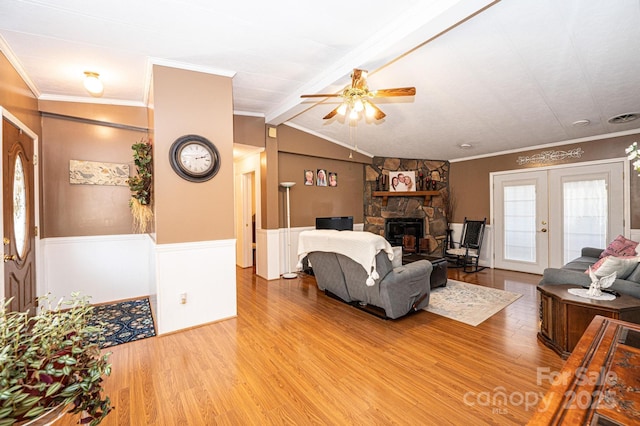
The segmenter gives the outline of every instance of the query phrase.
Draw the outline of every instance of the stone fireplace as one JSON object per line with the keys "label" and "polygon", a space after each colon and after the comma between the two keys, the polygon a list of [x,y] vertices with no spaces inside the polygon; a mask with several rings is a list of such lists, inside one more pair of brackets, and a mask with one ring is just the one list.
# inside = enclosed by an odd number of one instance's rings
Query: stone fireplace
{"label": "stone fireplace", "polygon": [[[448,223],[445,199],[449,198],[448,178],[449,174],[449,162],[443,161],[374,157],[371,165],[367,165],[365,169],[364,220],[364,230],[383,236],[394,246],[402,246],[402,236],[405,232],[414,234],[418,239],[426,239],[428,254],[435,256],[442,255]],[[395,194],[389,191],[389,171],[415,171],[417,195]],[[427,198],[420,194],[420,190],[437,191],[437,195],[431,195]],[[383,205],[383,195],[387,196],[386,205]]]}

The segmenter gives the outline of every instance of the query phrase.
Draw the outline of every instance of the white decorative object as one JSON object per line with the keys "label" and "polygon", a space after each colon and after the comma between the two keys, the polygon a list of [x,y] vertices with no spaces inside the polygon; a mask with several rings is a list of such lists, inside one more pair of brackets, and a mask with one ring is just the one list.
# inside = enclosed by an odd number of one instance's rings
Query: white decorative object
{"label": "white decorative object", "polygon": [[531,156],[519,156],[517,160],[517,164],[521,165],[539,163],[549,163],[558,161],[563,160],[569,158],[581,158],[581,155],[585,152],[580,148],[576,148],[566,151],[556,150],[544,151],[538,154],[535,154]]}
{"label": "white decorative object", "polygon": [[609,293],[603,293],[599,296],[592,296],[588,295],[589,289],[583,288],[571,288],[567,290],[570,294],[585,298],[593,299],[594,300],[607,301],[616,300],[616,295]]}
{"label": "white decorative object", "polygon": [[281,182],[279,186],[286,188],[286,194],[287,216],[287,235],[286,258],[286,271],[281,277],[288,279],[297,278],[297,273],[291,271],[291,266],[290,268],[291,260],[291,236],[290,213],[290,188],[294,186],[296,182]]}
{"label": "white decorative object", "polygon": [[610,287],[616,279],[617,272],[614,272],[609,275],[600,278],[596,276],[589,265],[588,271],[591,281],[592,281],[587,293],[590,296],[602,296],[602,291],[600,290]]}
{"label": "white decorative object", "polygon": [[590,298],[596,300],[610,301],[615,299],[617,295],[610,293],[603,293],[602,290],[611,286],[615,280],[617,275],[616,271],[606,276],[598,278],[589,265],[588,273],[591,280],[591,284],[589,288],[574,288],[568,289],[568,293],[586,298]]}

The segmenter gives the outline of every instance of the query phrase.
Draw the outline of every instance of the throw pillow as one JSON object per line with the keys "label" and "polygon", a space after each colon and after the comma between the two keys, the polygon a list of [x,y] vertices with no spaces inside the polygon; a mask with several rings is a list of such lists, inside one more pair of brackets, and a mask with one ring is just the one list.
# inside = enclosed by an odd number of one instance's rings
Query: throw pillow
{"label": "throw pillow", "polygon": [[600,255],[600,258],[603,258],[607,256],[634,256],[636,253],[636,248],[639,243],[628,239],[621,235],[618,235],[607,247]]}
{"label": "throw pillow", "polygon": [[[625,279],[632,273],[640,261],[640,257],[632,256],[624,256],[618,257],[612,256],[608,256],[601,259],[592,266],[591,269],[597,277],[603,277],[615,272],[618,279]],[[588,270],[584,272],[588,274]]]}

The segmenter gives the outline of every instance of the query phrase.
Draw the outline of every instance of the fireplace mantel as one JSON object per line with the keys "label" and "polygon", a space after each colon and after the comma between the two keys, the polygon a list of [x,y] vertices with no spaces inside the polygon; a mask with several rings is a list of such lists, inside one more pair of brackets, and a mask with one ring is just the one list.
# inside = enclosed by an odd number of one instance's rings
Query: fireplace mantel
{"label": "fireplace mantel", "polygon": [[383,197],[382,201],[382,205],[386,206],[388,202],[388,197],[398,196],[407,197],[424,197],[423,205],[427,206],[432,196],[441,196],[440,191],[377,191],[373,191],[372,195],[375,197]]}

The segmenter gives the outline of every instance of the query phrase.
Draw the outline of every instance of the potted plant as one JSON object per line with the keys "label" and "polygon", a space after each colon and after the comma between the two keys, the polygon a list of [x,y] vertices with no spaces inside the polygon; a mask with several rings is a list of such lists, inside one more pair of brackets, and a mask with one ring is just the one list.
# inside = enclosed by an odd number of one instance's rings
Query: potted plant
{"label": "potted plant", "polygon": [[153,213],[151,205],[152,185],[152,145],[149,141],[140,140],[139,142],[132,145],[134,162],[137,170],[137,175],[128,179],[128,184],[132,195],[129,203],[133,218],[134,231],[141,233],[147,232],[153,218]]}
{"label": "potted plant", "polygon": [[99,346],[103,328],[90,324],[92,308],[86,299],[75,293],[68,302],[60,302],[53,308],[47,297],[39,298],[40,312],[33,316],[26,312],[16,312],[8,311],[9,302],[3,302],[0,308],[0,385],[0,426],[22,425],[45,416],[66,411],[73,413],[83,412],[81,423],[99,424],[112,409],[109,397],[103,395],[103,375],[110,375],[111,367],[108,361],[109,353],[101,354]]}

